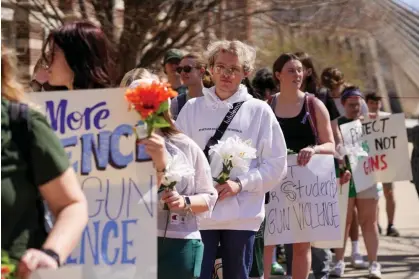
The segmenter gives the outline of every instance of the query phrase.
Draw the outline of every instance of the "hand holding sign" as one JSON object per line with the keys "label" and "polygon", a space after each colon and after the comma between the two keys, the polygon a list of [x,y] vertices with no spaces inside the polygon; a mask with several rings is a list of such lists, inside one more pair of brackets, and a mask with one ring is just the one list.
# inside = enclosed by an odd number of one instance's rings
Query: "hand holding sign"
{"label": "hand holding sign", "polygon": [[407,144],[407,139],[404,114],[400,113],[384,117],[377,117],[373,119],[358,120],[347,123],[340,126],[346,149],[348,150],[352,172],[357,193],[372,187],[375,183],[382,182],[393,182],[405,180],[409,180],[412,176],[409,164],[409,154]]}
{"label": "hand holding sign", "polygon": [[310,161],[311,157],[315,154],[315,149],[311,145],[300,150],[299,154],[298,152],[297,163],[301,166],[305,166]]}
{"label": "hand holding sign", "polygon": [[338,206],[338,187],[333,156],[329,155],[314,155],[305,167],[297,165],[297,155],[292,155],[288,157],[288,168],[287,175],[270,193],[271,197],[270,201],[266,206],[265,245],[269,245],[330,240],[340,240],[340,218]]}

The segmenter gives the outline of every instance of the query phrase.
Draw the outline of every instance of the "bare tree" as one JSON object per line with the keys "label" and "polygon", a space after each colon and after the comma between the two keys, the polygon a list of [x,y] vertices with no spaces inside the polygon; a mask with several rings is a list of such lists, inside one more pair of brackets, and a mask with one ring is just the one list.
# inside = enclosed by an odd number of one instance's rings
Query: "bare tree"
{"label": "bare tree", "polygon": [[[227,0],[124,0],[124,8],[121,31],[115,23],[115,0],[78,0],[78,9],[83,18],[96,18],[111,41],[116,51],[115,57],[120,75],[135,67],[149,67],[159,62],[166,51],[170,48],[183,48],[201,43],[208,42],[211,38],[210,34],[220,37],[224,36],[233,37],[242,34],[249,36],[250,17],[255,18],[263,16],[269,17],[270,24],[291,26],[296,25],[335,29],[341,26],[345,28],[359,28],[358,21],[363,24],[372,15],[355,17],[350,15],[354,10],[359,11],[365,0],[271,0],[261,1],[255,0],[237,1]],[[34,11],[43,14],[38,20],[49,28],[54,28],[63,23],[63,13],[49,0],[30,0],[31,6],[25,6],[35,15]],[[8,0],[21,7],[18,0]]]}

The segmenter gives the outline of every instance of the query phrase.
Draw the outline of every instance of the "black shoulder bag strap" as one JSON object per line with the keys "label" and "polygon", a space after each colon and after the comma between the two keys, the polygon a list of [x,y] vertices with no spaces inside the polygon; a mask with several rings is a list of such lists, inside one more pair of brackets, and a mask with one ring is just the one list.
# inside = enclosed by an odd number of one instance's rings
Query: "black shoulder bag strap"
{"label": "black shoulder bag strap", "polygon": [[210,147],[218,143],[218,142],[222,137],[230,124],[240,108],[244,102],[238,102],[233,104],[233,106],[228,112],[219,126],[214,134],[209,140],[206,145],[204,150],[204,154],[209,162],[209,151]]}
{"label": "black shoulder bag strap", "polygon": [[187,99],[187,94],[181,94],[183,95],[179,95],[177,99],[177,114],[178,116],[183,107],[186,103]]}

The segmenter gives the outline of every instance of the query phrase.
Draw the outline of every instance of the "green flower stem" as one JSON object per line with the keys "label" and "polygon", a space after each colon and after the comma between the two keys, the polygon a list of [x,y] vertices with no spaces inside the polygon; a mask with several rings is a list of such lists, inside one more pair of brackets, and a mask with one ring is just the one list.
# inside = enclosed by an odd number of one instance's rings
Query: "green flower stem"
{"label": "green flower stem", "polygon": [[[175,188],[176,182],[172,182],[171,184],[167,186],[165,185],[164,185],[159,188],[163,190],[161,191],[173,191]],[[167,204],[168,203],[165,203],[163,209],[165,210],[169,210],[169,208]]]}

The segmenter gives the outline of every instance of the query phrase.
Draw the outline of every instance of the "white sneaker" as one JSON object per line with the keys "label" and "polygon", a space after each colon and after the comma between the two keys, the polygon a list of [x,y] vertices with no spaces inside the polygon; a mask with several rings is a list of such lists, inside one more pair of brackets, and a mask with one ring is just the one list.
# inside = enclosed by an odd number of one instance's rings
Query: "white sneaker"
{"label": "white sneaker", "polygon": [[345,267],[345,263],[342,261],[338,261],[335,265],[330,272],[330,276],[333,277],[337,277],[339,278],[343,276],[344,275]]}
{"label": "white sneaker", "polygon": [[381,265],[377,262],[372,262],[369,269],[369,278],[372,279],[381,279]]}
{"label": "white sneaker", "polygon": [[351,259],[351,263],[353,268],[358,269],[364,269],[368,267],[368,263],[364,262],[363,257],[361,254],[357,253],[353,253]]}

